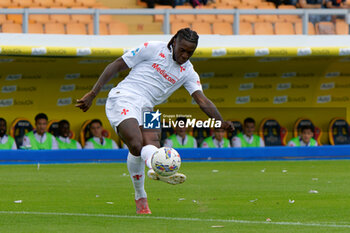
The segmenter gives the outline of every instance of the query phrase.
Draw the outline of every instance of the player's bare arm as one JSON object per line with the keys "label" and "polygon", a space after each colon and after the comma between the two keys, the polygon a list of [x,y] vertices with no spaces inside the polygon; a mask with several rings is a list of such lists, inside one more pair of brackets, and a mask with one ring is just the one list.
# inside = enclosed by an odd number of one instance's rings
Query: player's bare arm
{"label": "player's bare arm", "polygon": [[110,81],[110,80],[115,74],[125,70],[129,68],[121,57],[108,65],[107,66],[93,87],[92,90],[85,94],[81,99],[77,100],[77,104],[75,106],[81,109],[85,112],[89,109],[91,105],[93,100],[97,95],[100,91],[103,86]]}
{"label": "player's bare arm", "polygon": [[232,122],[228,121],[224,121],[220,113],[216,107],[212,102],[212,101],[207,98],[204,94],[203,92],[198,90],[193,93],[192,96],[203,112],[207,114],[210,118],[213,118],[222,122],[222,128],[227,129],[225,130],[233,131],[234,129]]}

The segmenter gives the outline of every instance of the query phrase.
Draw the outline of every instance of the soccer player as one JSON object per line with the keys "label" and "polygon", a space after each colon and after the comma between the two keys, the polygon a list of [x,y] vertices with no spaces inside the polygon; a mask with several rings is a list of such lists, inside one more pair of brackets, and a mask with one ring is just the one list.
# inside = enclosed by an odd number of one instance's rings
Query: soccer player
{"label": "soccer player", "polygon": [[15,150],[17,150],[17,146],[15,141],[14,138],[6,134],[7,128],[7,123],[5,119],[4,118],[0,118],[0,149]]}
{"label": "soccer player", "polygon": [[56,138],[58,145],[59,149],[82,149],[82,148],[79,142],[75,140],[70,138],[70,125],[68,121],[66,120],[62,120],[57,124],[59,125],[58,130],[59,128],[59,136],[57,137]]}
{"label": "soccer player", "polygon": [[56,139],[51,133],[47,132],[46,133],[48,123],[48,119],[47,115],[43,113],[40,113],[36,115],[35,119],[35,123],[36,129],[26,134],[23,139],[23,147],[27,149],[38,150],[43,150],[58,149],[58,145]]}
{"label": "soccer player", "polygon": [[129,51],[119,58],[107,66],[91,90],[80,99],[77,102],[76,106],[86,112],[90,107],[93,100],[105,84],[117,73],[125,70],[131,68],[129,75],[114,88],[109,93],[106,104],[106,114],[112,126],[129,148],[129,152],[127,160],[127,166],[134,186],[135,192],[136,212],[139,214],[152,214],[148,206],[147,197],[144,187],[144,168],[145,163],[149,169],[148,176],[153,179],[162,181],[173,184],[178,184],[184,182],[187,177],[183,174],[177,173],[168,177],[162,177],[158,175],[152,170],[151,163],[151,158],[153,154],[160,146],[160,130],[148,130],[143,128],[142,112],[152,110],[154,106],[164,102],[172,93],[183,85],[203,111],[210,117],[222,122],[222,127],[225,129],[233,130],[233,126],[231,122],[224,120],[214,104],[204,95],[198,74],[194,70],[192,65],[189,59],[193,54],[197,46],[199,37],[196,32],[186,28],[178,31],[171,39],[169,43],[161,42],[147,42],[134,49]]}
{"label": "soccer player", "polygon": [[294,146],[292,147],[299,146],[318,146],[318,145],[317,141],[313,138],[314,134],[311,126],[302,126],[301,129],[301,135],[297,137],[293,138],[288,142],[288,146]]}

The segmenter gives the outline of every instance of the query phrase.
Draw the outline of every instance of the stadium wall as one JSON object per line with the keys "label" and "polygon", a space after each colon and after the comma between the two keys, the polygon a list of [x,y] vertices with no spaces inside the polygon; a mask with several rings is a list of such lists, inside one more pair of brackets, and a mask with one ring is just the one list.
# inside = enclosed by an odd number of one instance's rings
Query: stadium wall
{"label": "stadium wall", "polygon": [[[192,61],[196,70],[200,74],[204,92],[220,109],[225,119],[243,120],[248,116],[254,117],[259,124],[264,117],[273,117],[290,131],[288,139],[292,137],[293,124],[299,116],[309,118],[326,133],[331,119],[335,117],[344,117],[349,121],[350,101],[350,68],[348,64],[350,60],[350,39],[346,36],[201,36],[200,43]],[[104,112],[104,104],[109,90],[126,76],[127,72],[121,73],[107,84],[97,98],[92,109],[84,114],[74,107],[74,102],[90,89],[106,65],[121,55],[126,50],[150,40],[167,41],[172,37],[168,35],[146,36],[90,36],[46,35],[24,35],[0,34],[0,79],[1,83],[0,100],[1,114],[9,123],[17,117],[25,117],[32,120],[38,112],[46,112],[50,119],[68,119],[77,136],[83,122],[88,119],[100,118],[108,130],[112,131]],[[181,88],[170,97],[167,103],[157,106],[164,115],[187,114],[193,117],[205,119],[205,115],[200,112],[185,89]],[[328,135],[324,134],[321,140],[323,144],[328,144]],[[330,46],[329,41],[338,46]]]}

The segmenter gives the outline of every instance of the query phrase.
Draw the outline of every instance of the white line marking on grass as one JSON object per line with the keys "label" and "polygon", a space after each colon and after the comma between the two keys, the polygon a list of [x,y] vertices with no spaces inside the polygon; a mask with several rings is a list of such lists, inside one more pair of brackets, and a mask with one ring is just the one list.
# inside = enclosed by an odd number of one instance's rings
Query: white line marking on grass
{"label": "white line marking on grass", "polygon": [[272,222],[260,221],[241,220],[219,219],[212,219],[190,218],[173,217],[153,216],[149,216],[139,215],[135,216],[131,215],[122,215],[100,214],[76,213],[66,213],[44,212],[37,212],[15,211],[0,211],[0,214],[24,215],[42,215],[63,216],[67,216],[90,217],[94,217],[117,218],[141,219],[169,220],[182,221],[210,222],[216,222],[231,223],[254,224],[286,225],[305,226],[325,227],[338,228],[350,228],[350,225],[327,224],[321,223],[313,223],[291,222],[276,222],[270,221]]}

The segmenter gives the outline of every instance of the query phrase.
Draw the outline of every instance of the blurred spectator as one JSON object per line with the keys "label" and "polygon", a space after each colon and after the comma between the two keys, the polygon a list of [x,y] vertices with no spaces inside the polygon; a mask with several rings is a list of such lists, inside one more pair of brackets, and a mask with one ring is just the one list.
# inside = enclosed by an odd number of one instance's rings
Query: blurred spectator
{"label": "blurred spectator", "polygon": [[297,137],[293,138],[288,142],[288,146],[318,146],[318,145],[317,141],[313,138],[314,135],[313,130],[311,126],[307,125],[308,126],[302,126],[301,129],[301,135]]}
{"label": "blurred spectator", "polygon": [[[316,9],[325,8],[326,0],[299,0],[299,4],[301,8],[312,9]],[[313,23],[316,23],[322,21],[331,21],[331,16],[329,15],[309,15],[309,21]]]}
{"label": "blurred spectator", "polygon": [[350,7],[346,2],[346,0],[326,0],[326,7],[329,8],[342,9],[346,9]]}
{"label": "blurred spectator", "polygon": [[183,117],[176,118],[177,124],[175,131],[175,134],[172,134],[169,138],[165,140],[164,145],[164,147],[181,148],[197,148],[197,143],[196,139],[188,134],[187,133],[187,128],[185,127],[181,127],[180,125],[186,126],[187,118]]}
{"label": "blurred spectator", "polygon": [[263,139],[257,135],[254,134],[255,128],[255,120],[249,117],[244,120],[243,129],[243,133],[240,133],[236,135],[236,136],[232,138],[232,146],[235,147],[264,147],[265,145]]}
{"label": "blurred spectator", "polygon": [[54,136],[50,133],[46,132],[48,123],[48,119],[47,115],[43,113],[40,113],[36,115],[35,120],[35,125],[36,129],[26,134],[23,139],[23,145],[22,145],[24,149],[42,150],[44,149],[48,150],[53,149],[58,149],[58,145],[56,140]]}
{"label": "blurred spectator", "polygon": [[7,128],[7,123],[5,119],[4,118],[0,118],[0,149],[15,150],[17,149],[17,146],[15,142],[14,138],[6,134]]}
{"label": "blurred spectator", "polygon": [[102,123],[99,119],[95,119],[90,122],[90,131],[93,136],[92,138],[88,139],[85,145],[84,149],[117,149],[119,148],[115,141],[111,139],[107,138],[102,135],[103,128],[102,127]]}
{"label": "blurred spectator", "polygon": [[230,141],[226,138],[225,137],[225,130],[220,128],[215,128],[214,131],[214,136],[209,137],[205,138],[201,145],[202,148],[226,148],[230,147]]}
{"label": "blurred spectator", "polygon": [[296,6],[298,2],[298,0],[267,0],[267,2],[273,2],[276,6],[277,8],[280,5],[292,5]]}
{"label": "blurred spectator", "polygon": [[68,121],[66,120],[61,120],[58,125],[58,129],[59,135],[56,139],[58,144],[59,149],[82,149],[82,148],[79,142],[73,139],[70,139],[70,125]]}
{"label": "blurred spectator", "polygon": [[[140,1],[146,2],[148,8],[154,8],[155,6],[155,4],[165,5],[169,5],[173,7],[175,7],[177,5],[181,5],[184,3],[180,4],[177,4],[177,2],[183,1],[181,0],[142,0]],[[186,0],[182,0],[184,1]]]}

